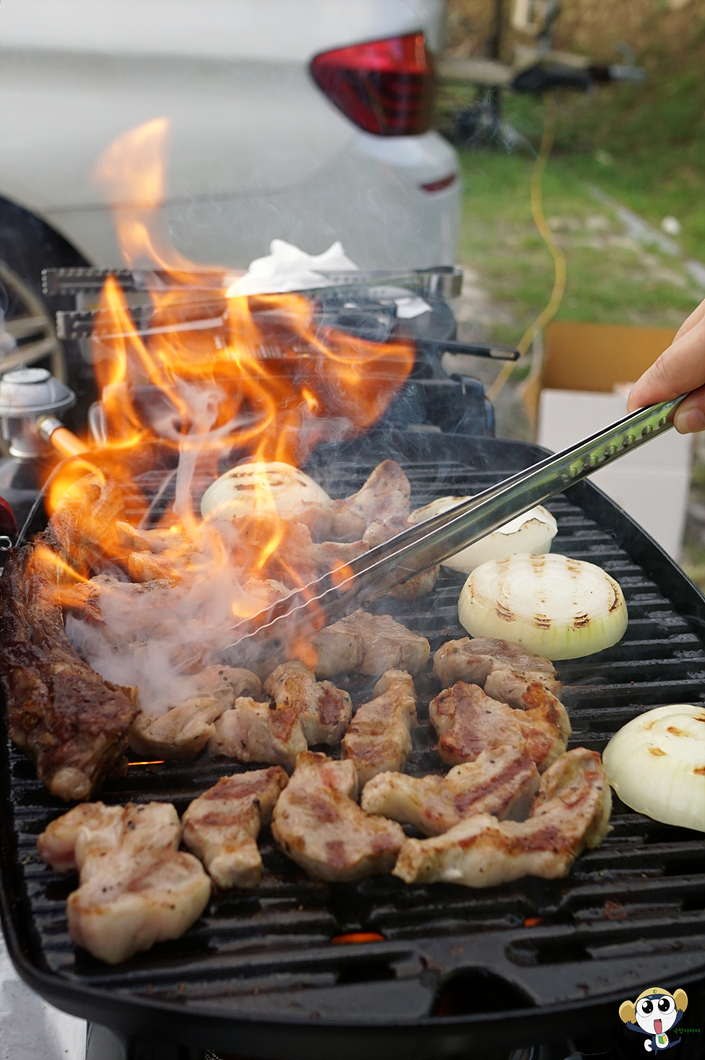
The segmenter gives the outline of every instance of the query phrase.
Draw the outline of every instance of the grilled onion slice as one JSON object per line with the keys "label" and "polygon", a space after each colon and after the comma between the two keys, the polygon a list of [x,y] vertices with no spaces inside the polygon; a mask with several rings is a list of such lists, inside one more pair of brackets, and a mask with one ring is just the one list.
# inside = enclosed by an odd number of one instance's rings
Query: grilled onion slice
{"label": "grilled onion slice", "polygon": [[[548,553],[557,531],[556,520],[544,506],[537,506],[507,523],[478,541],[443,561],[443,566],[465,573],[470,573],[474,568],[491,559],[501,559],[516,553]],[[409,522],[419,523],[447,511],[469,498],[444,496],[409,514]]]}
{"label": "grilled onion slice", "polygon": [[556,554],[540,555],[519,554],[502,560],[491,560],[474,569],[461,591],[458,607],[460,621],[471,636],[499,638],[518,643],[551,660],[577,658],[593,654],[618,642],[627,628],[627,609],[620,585],[603,570],[595,565]]}
{"label": "grilled onion slice", "polygon": [[705,831],[705,707],[686,704],[675,704],[652,709],[629,722],[614,735],[603,754],[603,762],[609,782],[621,800],[632,809],[663,823]]}
{"label": "grilled onion slice", "polygon": [[330,500],[327,494],[314,480],[297,468],[282,462],[271,461],[245,463],[232,468],[213,482],[204,493],[201,502],[201,513],[204,518],[230,519],[257,511],[278,511],[281,516],[293,516],[301,504],[308,502],[324,503]]}

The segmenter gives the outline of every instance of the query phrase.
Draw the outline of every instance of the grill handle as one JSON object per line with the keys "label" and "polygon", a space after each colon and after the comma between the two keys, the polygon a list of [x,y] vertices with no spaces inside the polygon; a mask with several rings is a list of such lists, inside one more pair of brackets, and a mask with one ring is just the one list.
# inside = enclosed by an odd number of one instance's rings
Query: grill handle
{"label": "grill handle", "polygon": [[328,575],[293,592],[269,608],[233,628],[236,638],[230,647],[244,639],[270,634],[273,625],[283,619],[300,617],[318,628],[348,613],[355,607],[380,597],[396,586],[470,545],[509,521],[670,429],[673,425],[673,414],[685,395],[638,410],[583,441],[541,461],[445,512],[411,528],[355,559],[332,575]]}

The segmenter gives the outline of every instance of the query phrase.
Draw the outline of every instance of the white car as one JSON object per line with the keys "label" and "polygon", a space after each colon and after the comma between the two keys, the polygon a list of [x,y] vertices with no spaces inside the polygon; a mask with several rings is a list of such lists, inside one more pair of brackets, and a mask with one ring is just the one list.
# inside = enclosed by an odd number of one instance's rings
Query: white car
{"label": "white car", "polygon": [[440,47],[444,13],[443,0],[1,0],[0,15],[0,265],[35,284],[41,267],[86,262],[103,268],[122,265],[110,213],[92,173],[97,160],[114,138],[154,118],[169,118],[168,192],[161,211],[174,245],[191,261],[241,268],[265,253],[275,236],[317,254],[340,238],[348,256],[362,268],[401,268],[454,263],[460,210],[458,161],[452,147],[432,129],[433,55]]}

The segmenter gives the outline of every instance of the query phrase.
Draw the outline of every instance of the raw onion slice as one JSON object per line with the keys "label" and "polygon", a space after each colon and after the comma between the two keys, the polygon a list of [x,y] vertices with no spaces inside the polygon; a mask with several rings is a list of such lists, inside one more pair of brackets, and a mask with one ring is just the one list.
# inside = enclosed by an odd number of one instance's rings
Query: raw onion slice
{"label": "raw onion slice", "polygon": [[472,636],[499,638],[518,643],[551,660],[578,658],[598,652],[618,642],[627,628],[627,609],[620,585],[603,570],[595,565],[556,554],[540,555],[519,554],[502,560],[491,560],[476,568],[468,578],[460,594],[458,610],[461,623]]}
{"label": "raw onion slice", "polygon": [[269,461],[245,463],[232,468],[210,485],[203,495],[201,502],[201,513],[204,518],[230,519],[257,511],[277,511],[283,516],[292,516],[304,502],[326,503],[330,500],[327,494],[314,480],[297,468],[282,462]]}
{"label": "raw onion slice", "polygon": [[652,709],[629,722],[614,735],[603,754],[603,762],[609,782],[621,800],[632,809],[663,823],[705,831],[705,707],[686,704],[675,704]]}
{"label": "raw onion slice", "polygon": [[[464,573],[470,573],[474,568],[491,559],[501,559],[516,553],[529,553],[540,554],[549,552],[557,530],[556,520],[544,506],[537,506],[522,515],[512,520],[483,538],[445,560],[442,565]],[[469,498],[445,496],[409,514],[409,522],[419,523],[447,511]]]}

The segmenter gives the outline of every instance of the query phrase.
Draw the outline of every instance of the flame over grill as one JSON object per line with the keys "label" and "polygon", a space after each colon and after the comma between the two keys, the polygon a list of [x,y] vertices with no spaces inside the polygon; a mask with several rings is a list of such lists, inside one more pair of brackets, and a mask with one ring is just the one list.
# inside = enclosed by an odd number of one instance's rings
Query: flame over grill
{"label": "flame over grill", "polygon": [[[213,537],[193,510],[191,484],[195,472],[205,484],[218,476],[218,459],[230,453],[232,463],[248,459],[259,463],[275,460],[298,466],[321,440],[350,438],[370,427],[383,413],[414,365],[414,350],[411,341],[371,342],[316,323],[312,302],[298,294],[235,296],[227,292],[233,277],[224,270],[209,270],[206,289],[202,271],[170,245],[161,225],[160,209],[166,196],[167,119],[156,119],[116,139],[99,161],[94,174],[110,201],[124,258],[130,267],[149,265],[169,273],[174,285],[150,288],[151,320],[146,334],[135,327],[128,296],[113,276],[107,279],[100,298],[93,348],[96,377],[104,415],[104,444],[87,443],[87,452],[64,463],[46,485],[49,512],[74,491],[79,505],[87,470],[115,479],[131,498],[131,508],[145,523],[150,515],[147,498],[141,495],[138,476],[161,461],[177,465],[175,505],[160,522],[174,532],[173,579],[193,561],[194,551],[208,554],[208,564],[228,563],[227,547],[214,547]],[[284,522],[273,515],[266,476],[259,476],[252,501],[253,532],[247,536],[258,543],[247,558],[237,557],[244,576],[261,573],[285,534]],[[85,532],[113,560],[124,567],[128,555],[113,524],[103,523],[83,504],[92,525]]]}

